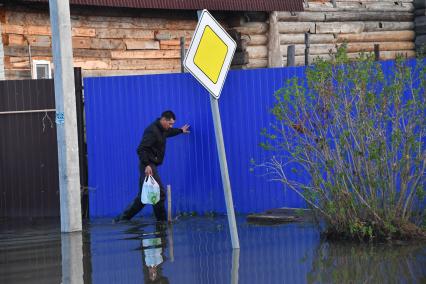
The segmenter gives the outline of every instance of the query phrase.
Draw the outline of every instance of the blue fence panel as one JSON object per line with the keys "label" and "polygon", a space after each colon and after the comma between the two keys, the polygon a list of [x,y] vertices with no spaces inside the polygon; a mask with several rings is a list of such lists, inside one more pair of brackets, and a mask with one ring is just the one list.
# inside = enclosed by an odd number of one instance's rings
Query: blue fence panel
{"label": "blue fence panel", "polygon": [[[136,196],[138,189],[138,159],[136,151],[144,129],[166,109],[172,109],[177,114],[177,127],[188,122],[191,126],[191,134],[178,136],[168,140],[165,162],[159,169],[164,184],[172,184],[173,213],[194,212],[201,213],[212,212],[225,213],[225,207],[208,92],[189,74],[164,74],[157,75],[89,78],[84,79],[85,89],[90,197],[90,213],[92,217],[111,216],[120,213],[129,202]],[[226,150],[235,208],[238,213],[256,212],[276,207],[305,207],[304,201],[292,191],[285,191],[280,183],[268,181],[250,171],[250,161],[253,157],[257,162],[265,159],[267,154],[258,146],[262,139],[260,133],[262,128],[268,128],[272,118],[270,111],[273,105],[273,93],[281,87],[290,77],[304,78],[304,67],[280,68],[230,71],[219,102]],[[384,61],[383,69],[386,75],[393,69],[394,61]],[[151,214],[151,209],[145,210],[143,214]],[[409,63],[414,66],[415,61]],[[295,175],[289,171],[288,175]]]}
{"label": "blue fence panel", "polygon": [[[184,212],[196,212],[201,213],[212,212],[225,213],[224,200],[208,92],[189,74],[166,74],[159,75],[87,78],[84,80],[85,90],[90,194],[90,212],[92,217],[111,216],[120,213],[138,192],[138,159],[136,151],[144,130],[163,110],[171,109],[177,114],[177,126],[186,123],[191,124],[191,134],[168,139],[165,163],[159,168],[164,184],[172,184],[173,213]],[[290,191],[285,192],[280,184],[270,182],[250,171],[250,158],[261,159],[265,155],[259,145],[261,140],[260,131],[270,123],[271,117],[269,110],[272,106],[273,99],[272,94],[291,76],[303,71],[303,67],[289,68],[262,69],[230,72],[219,102],[226,150],[235,206],[237,213],[248,213],[281,206],[304,207],[304,203],[300,198]],[[143,214],[149,214],[153,211],[148,208]]]}

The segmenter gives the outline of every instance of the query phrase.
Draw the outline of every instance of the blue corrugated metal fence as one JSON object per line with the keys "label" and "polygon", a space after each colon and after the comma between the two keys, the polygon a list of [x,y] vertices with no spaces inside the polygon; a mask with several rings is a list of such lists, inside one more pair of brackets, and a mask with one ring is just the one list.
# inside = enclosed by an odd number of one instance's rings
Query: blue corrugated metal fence
{"label": "blue corrugated metal fence", "polygon": [[[136,150],[145,127],[160,115],[163,110],[172,109],[177,115],[177,127],[188,122],[191,126],[191,134],[178,136],[168,140],[165,163],[159,168],[164,184],[171,184],[172,188],[173,212],[225,212],[224,201],[208,94],[190,74],[168,74],[161,75],[89,78],[84,79],[86,107],[87,133],[91,216],[111,216],[119,213],[136,194],[138,189],[138,159]],[[243,213],[261,211],[269,208],[286,206],[297,207],[304,206],[302,200],[290,191],[284,192],[279,184],[268,182],[250,171],[250,158],[259,160],[264,154],[258,145],[262,138],[259,134],[263,127],[267,127],[271,117],[269,111],[273,101],[272,94],[291,76],[303,76],[304,68],[277,68],[230,72],[220,100],[220,109],[231,182],[236,212]]]}
{"label": "blue corrugated metal fence", "polygon": [[[177,114],[177,127],[188,122],[191,126],[191,134],[178,136],[168,140],[165,162],[159,169],[164,184],[172,184],[173,212],[194,212],[201,213],[212,212],[225,213],[225,208],[208,93],[203,88],[190,74],[167,74],[160,75],[90,78],[84,80],[85,90],[90,193],[90,216],[111,216],[119,213],[136,196],[138,189],[138,159],[136,151],[144,129],[166,109],[172,109]],[[276,207],[305,207],[305,202],[292,191],[284,191],[281,184],[266,181],[265,177],[258,176],[250,171],[250,160],[262,161],[266,154],[258,145],[262,141],[261,128],[268,128],[272,118],[270,111],[273,105],[273,93],[281,87],[291,77],[304,77],[304,67],[280,68],[230,71],[219,102],[226,150],[235,208],[238,213],[257,212]],[[392,69],[393,61],[382,62],[385,73]],[[151,213],[150,209],[144,213]]]}

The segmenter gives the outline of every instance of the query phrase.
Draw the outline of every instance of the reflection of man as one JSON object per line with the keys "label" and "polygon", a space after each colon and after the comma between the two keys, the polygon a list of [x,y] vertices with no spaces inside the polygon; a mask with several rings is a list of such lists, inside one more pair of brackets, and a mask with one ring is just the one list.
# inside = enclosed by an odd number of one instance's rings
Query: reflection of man
{"label": "reflection of man", "polygon": [[160,118],[155,121],[145,129],[142,140],[137,150],[140,162],[140,178],[139,191],[136,197],[122,213],[114,219],[114,222],[126,221],[129,220],[137,214],[145,206],[141,202],[141,193],[143,181],[146,176],[152,176],[156,180],[160,187],[160,201],[154,205],[154,213],[158,221],[166,221],[166,213],[164,204],[165,198],[165,191],[158,172],[157,167],[161,165],[164,158],[166,147],[166,139],[182,133],[189,133],[189,125],[185,125],[180,128],[173,128],[176,118],[175,114],[171,111],[164,111]]}
{"label": "reflection of man", "polygon": [[[142,239],[142,257],[144,277],[144,283],[169,283],[168,278],[162,275],[162,265],[165,259],[165,255],[164,253],[166,246],[166,226],[157,223],[156,227],[151,229],[152,225],[144,229],[144,235],[147,235],[146,238]],[[155,230],[155,232],[148,232],[151,230]]]}

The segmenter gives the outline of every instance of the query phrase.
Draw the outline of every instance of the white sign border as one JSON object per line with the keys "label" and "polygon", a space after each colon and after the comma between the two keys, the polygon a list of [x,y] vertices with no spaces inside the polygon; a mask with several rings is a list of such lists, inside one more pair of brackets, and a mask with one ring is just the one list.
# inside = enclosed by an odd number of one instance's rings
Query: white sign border
{"label": "white sign border", "polygon": [[[231,64],[236,48],[236,43],[207,10],[204,9],[201,15],[192,39],[184,61],[184,65],[187,70],[209,91],[211,95],[217,99],[219,99],[227,74],[230,68]],[[228,50],[219,76],[216,84],[211,81],[199,68],[194,62],[195,54],[206,26],[209,26],[221,39],[227,46]]]}

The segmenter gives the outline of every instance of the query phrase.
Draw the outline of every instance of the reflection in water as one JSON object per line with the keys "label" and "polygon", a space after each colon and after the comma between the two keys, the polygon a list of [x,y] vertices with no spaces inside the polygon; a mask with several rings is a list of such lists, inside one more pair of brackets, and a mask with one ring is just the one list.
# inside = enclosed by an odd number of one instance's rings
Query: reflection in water
{"label": "reflection in water", "polygon": [[[169,283],[168,278],[163,275],[162,265],[166,260],[165,250],[168,248],[170,257],[171,259],[173,256],[173,225],[166,225],[158,221],[155,225],[141,225],[133,226],[125,232],[128,233],[138,235],[132,239],[137,238],[141,240],[141,247],[144,278],[144,283]],[[232,252],[232,263],[230,278],[230,283],[234,284],[238,284],[238,275],[239,265],[240,249],[234,249]],[[166,241],[168,241],[168,247],[167,245]]]}
{"label": "reflection in water", "polygon": [[52,222],[52,224],[42,225],[14,220],[8,224],[2,220],[0,223],[0,283],[61,283],[61,251],[60,228],[59,222]]}
{"label": "reflection in water", "polygon": [[244,218],[238,218],[238,225],[241,249],[232,251],[226,217],[198,218],[182,218],[171,226],[155,223],[149,219],[139,219],[127,224],[111,224],[110,220],[102,219],[94,220],[84,228],[83,233],[61,235],[59,223],[15,229],[11,227],[5,228],[0,222],[0,283],[181,283],[188,284],[245,283],[409,283],[426,283],[426,244],[393,246],[387,245],[358,245],[321,242],[318,232],[314,226],[307,224],[289,224],[278,226],[256,226],[247,224]]}
{"label": "reflection in water", "polygon": [[149,225],[144,228],[140,231],[141,247],[143,268],[144,278],[144,283],[169,283],[168,278],[163,275],[162,263],[166,260],[165,253],[167,237],[166,233],[167,231],[167,226],[162,223],[158,222],[154,225]]}
{"label": "reflection in water", "polygon": [[232,254],[232,261],[231,280],[231,284],[238,284],[238,275],[239,265],[240,249],[233,249]]}
{"label": "reflection in water", "polygon": [[167,277],[164,277],[162,271],[162,264],[166,261],[165,250],[167,246],[167,224],[160,222],[154,223],[132,223],[122,232],[130,237],[125,238],[126,241],[132,240],[133,241],[137,241],[138,245],[136,249],[139,252],[141,261],[141,266],[143,273],[144,283],[169,283]]}
{"label": "reflection in water", "polygon": [[308,283],[426,283],[425,271],[426,249],[425,244],[412,245],[379,245],[359,244],[337,243],[323,243],[318,246],[308,278]]}
{"label": "reflection in water", "polygon": [[170,260],[172,262],[174,262],[174,248],[173,231],[173,225],[168,225],[167,233],[168,233],[169,252]]}
{"label": "reflection in water", "polygon": [[82,232],[75,232],[71,233],[61,233],[62,271],[62,283],[84,283],[83,276],[84,272],[83,267],[83,247]]}

